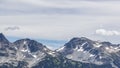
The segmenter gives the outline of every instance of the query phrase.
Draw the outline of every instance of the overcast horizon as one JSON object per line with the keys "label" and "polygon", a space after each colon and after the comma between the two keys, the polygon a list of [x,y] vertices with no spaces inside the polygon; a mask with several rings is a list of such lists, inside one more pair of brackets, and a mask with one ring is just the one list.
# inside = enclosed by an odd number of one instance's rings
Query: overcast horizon
{"label": "overcast horizon", "polygon": [[120,24],[120,1],[106,0],[0,0],[0,32],[4,34],[10,41],[14,41],[18,39],[25,38],[29,38],[34,39],[38,41],[40,41],[44,44],[48,45],[49,48],[54,49],[58,48],[66,43],[71,39],[74,37],[86,37],[90,39],[95,40],[108,41],[112,43],[120,44],[120,28],[119,30]]}

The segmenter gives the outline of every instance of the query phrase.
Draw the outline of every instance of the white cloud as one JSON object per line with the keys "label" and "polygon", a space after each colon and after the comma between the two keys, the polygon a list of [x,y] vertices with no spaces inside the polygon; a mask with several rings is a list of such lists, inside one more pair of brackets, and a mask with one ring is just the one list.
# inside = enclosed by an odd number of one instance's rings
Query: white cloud
{"label": "white cloud", "polygon": [[20,27],[16,26],[11,26],[7,27],[3,30],[7,31],[11,31],[20,30]]}
{"label": "white cloud", "polygon": [[[95,30],[99,28],[102,23],[102,25],[103,29],[104,27],[109,28],[114,27],[111,29],[116,29],[120,27],[119,24],[119,20],[120,22],[119,16],[94,16],[96,17],[88,16],[84,16],[68,15],[38,15],[40,16],[36,15],[30,15],[26,16],[22,15],[24,16],[0,16],[0,27],[1,25],[0,30],[2,32],[6,34],[4,35],[18,37],[24,38],[23,37],[27,38],[25,37],[32,38],[38,38],[36,39],[41,38],[47,39],[60,40],[65,40],[70,39],[74,37],[79,37],[83,36],[87,37],[91,37],[91,34],[94,33]],[[9,27],[13,26],[14,28],[14,25],[19,27],[21,29],[19,30],[14,31],[8,30],[10,31],[5,31],[3,30],[7,27]]]}
{"label": "white cloud", "polygon": [[96,34],[107,36],[117,36],[115,35],[119,36],[120,34],[120,32],[115,30],[109,30],[101,29],[97,29],[96,32]]}

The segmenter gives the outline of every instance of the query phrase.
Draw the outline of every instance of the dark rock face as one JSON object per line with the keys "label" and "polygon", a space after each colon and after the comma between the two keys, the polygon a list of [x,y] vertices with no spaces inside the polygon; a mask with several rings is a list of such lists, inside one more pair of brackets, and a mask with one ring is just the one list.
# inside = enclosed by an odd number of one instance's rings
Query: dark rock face
{"label": "dark rock face", "polygon": [[6,63],[8,62],[1,64],[0,63],[0,68],[28,68],[27,64],[28,66],[28,63],[27,62],[21,61],[16,61],[18,62]]}
{"label": "dark rock face", "polygon": [[10,47],[9,44],[10,46],[10,43],[1,32],[0,34],[0,49],[3,50],[7,47]]}
{"label": "dark rock face", "polygon": [[0,35],[0,43],[9,44],[9,42],[1,32]]}
{"label": "dark rock face", "polygon": [[31,68],[113,68],[110,64],[102,65],[101,66],[93,64],[87,63],[83,63],[71,60],[66,58],[62,56],[63,57],[59,56],[55,57],[50,56],[46,56],[43,60]]}
{"label": "dark rock face", "polygon": [[[35,52],[39,50],[43,50],[43,48],[46,47],[42,45],[44,44],[39,43],[36,41],[28,39],[20,39],[22,40],[17,40],[17,41],[13,43],[16,45],[17,45],[18,50],[21,46],[26,49],[27,47],[27,45],[30,50],[30,52]],[[25,45],[26,45],[26,46],[25,47]]]}
{"label": "dark rock face", "polygon": [[81,63],[78,63],[71,60],[69,60],[65,58],[60,56],[54,57],[53,57],[49,55],[50,56],[47,56],[40,62],[36,65],[31,68],[81,68]]}
{"label": "dark rock face", "polygon": [[3,57],[8,56],[12,54],[15,54],[15,50],[16,51],[12,43],[9,42],[1,32],[0,35],[0,56],[5,56]]}

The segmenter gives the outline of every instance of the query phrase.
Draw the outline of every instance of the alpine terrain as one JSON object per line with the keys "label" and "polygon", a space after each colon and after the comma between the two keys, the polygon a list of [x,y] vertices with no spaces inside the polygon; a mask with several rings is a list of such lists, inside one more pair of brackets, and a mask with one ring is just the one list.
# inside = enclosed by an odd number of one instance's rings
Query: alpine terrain
{"label": "alpine terrain", "polygon": [[72,39],[62,47],[56,50],[55,51],[51,50],[41,43],[37,42],[37,41],[26,38],[27,39],[21,39],[16,41],[12,43],[8,41],[2,33],[0,33],[0,68],[120,68],[120,45],[118,44],[113,44],[109,42],[107,42],[93,41],[89,39],[84,37],[78,38],[74,38]]}

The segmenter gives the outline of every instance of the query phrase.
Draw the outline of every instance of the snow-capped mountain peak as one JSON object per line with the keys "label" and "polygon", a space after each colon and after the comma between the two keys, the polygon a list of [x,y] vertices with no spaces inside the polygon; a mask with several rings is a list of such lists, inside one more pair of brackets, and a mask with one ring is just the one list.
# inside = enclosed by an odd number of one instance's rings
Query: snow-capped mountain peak
{"label": "snow-capped mountain peak", "polygon": [[[13,68],[48,68],[57,68],[59,65],[59,68],[63,68],[64,65],[65,67],[66,68],[74,68],[74,66],[77,66],[77,68],[89,68],[89,64],[90,65],[94,68],[104,68],[104,66],[108,68],[120,68],[120,44],[113,44],[109,42],[94,41],[84,37],[79,38],[77,37],[72,39],[62,47],[54,51],[53,51],[49,49],[41,43],[37,42],[37,41],[26,38],[27,39],[22,39],[18,40],[13,43],[11,43],[5,38],[3,34],[0,34],[0,61],[0,67],[3,68],[5,66],[7,66],[7,68],[14,66]],[[67,65],[70,64],[70,66]],[[22,66],[19,66],[20,65]],[[63,66],[60,66],[61,65]],[[54,66],[56,67],[53,67]]]}
{"label": "snow-capped mountain peak", "polygon": [[83,37],[79,38],[74,38],[72,39],[62,47],[61,48],[56,50],[58,52],[62,54],[68,58],[69,59],[76,60],[74,61],[79,61],[85,63],[90,63],[100,65],[108,64],[112,64],[112,66],[117,66],[117,64],[115,64],[115,62],[118,63],[118,61],[114,61],[113,54],[118,55],[116,56],[120,58],[120,48],[117,44],[113,44],[109,42],[103,42],[97,41],[93,41],[87,38]]}

